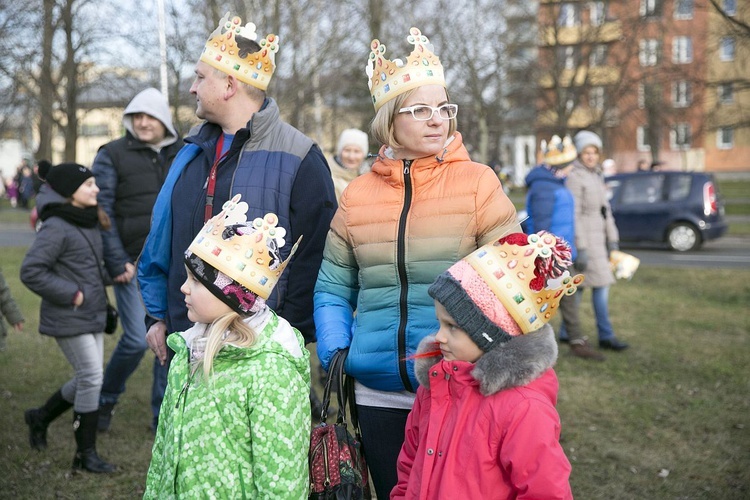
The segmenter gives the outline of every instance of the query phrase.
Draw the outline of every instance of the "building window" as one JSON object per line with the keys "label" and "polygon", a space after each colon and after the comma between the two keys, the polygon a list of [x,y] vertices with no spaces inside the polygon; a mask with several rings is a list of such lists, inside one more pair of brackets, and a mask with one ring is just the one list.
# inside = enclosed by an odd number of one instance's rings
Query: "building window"
{"label": "building window", "polygon": [[722,8],[725,14],[732,16],[736,14],[736,0],[724,0]]}
{"label": "building window", "polygon": [[571,46],[563,46],[558,48],[558,59],[562,64],[563,69],[567,70],[571,70],[576,69],[579,63],[580,57],[580,48]]}
{"label": "building window", "polygon": [[672,62],[679,64],[683,64],[692,62],[693,55],[692,50],[692,38],[690,37],[679,36],[673,38]]}
{"label": "building window", "polygon": [[640,15],[643,17],[656,17],[661,16],[662,8],[662,0],[640,0]]}
{"label": "building window", "polygon": [[643,83],[639,83],[638,87],[638,91],[637,98],[638,108],[641,109],[645,108],[645,86]]}
{"label": "building window", "polygon": [[730,104],[734,102],[734,98],[733,87],[732,83],[723,83],[718,85],[717,89],[718,99],[721,104]]}
{"label": "building window", "polygon": [[80,135],[84,137],[109,136],[109,128],[107,124],[81,124],[81,130]]}
{"label": "building window", "polygon": [[673,107],[686,107],[690,105],[692,99],[690,82],[682,80],[672,83],[672,99]]}
{"label": "building window", "polygon": [[578,4],[570,3],[561,3],[558,19],[558,26],[563,27],[574,27],[580,25],[580,13]]}
{"label": "building window", "polygon": [[592,47],[589,58],[589,66],[593,67],[604,66],[606,63],[608,49],[607,45],[603,45],[599,44]]}
{"label": "building window", "polygon": [[680,20],[688,20],[693,18],[694,4],[694,0],[676,0],[674,14],[674,18]]}
{"label": "building window", "polygon": [[593,109],[600,110],[604,110],[604,87],[600,86],[594,86],[589,89],[589,107]]}
{"label": "building window", "polygon": [[670,131],[670,145],[673,150],[684,150],[690,148],[691,134],[690,125],[686,123],[679,123],[674,125]]}
{"label": "building window", "polygon": [[733,61],[735,57],[735,39],[732,37],[723,37],[720,42],[720,59],[723,61]]}
{"label": "building window", "polygon": [[639,41],[639,59],[641,66],[655,66],[659,60],[659,41],[655,39],[644,39]]}
{"label": "building window", "polygon": [[599,26],[603,25],[606,20],[606,6],[605,2],[601,1],[590,2],[590,24],[593,26]]}
{"label": "building window", "polygon": [[649,144],[649,140],[648,136],[649,132],[648,127],[644,126],[639,126],[637,129],[636,140],[637,138],[637,149],[643,152],[652,150]]}
{"label": "building window", "polygon": [[733,148],[734,134],[734,129],[731,127],[722,127],[717,130],[717,147],[720,149],[729,149]]}

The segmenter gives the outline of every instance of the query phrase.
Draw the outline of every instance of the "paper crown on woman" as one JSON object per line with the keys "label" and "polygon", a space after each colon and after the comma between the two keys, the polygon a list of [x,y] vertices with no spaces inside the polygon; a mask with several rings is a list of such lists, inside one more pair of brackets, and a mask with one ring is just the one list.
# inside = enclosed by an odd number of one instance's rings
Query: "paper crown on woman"
{"label": "paper crown on woman", "polygon": [[426,36],[422,35],[418,28],[412,26],[407,40],[414,48],[405,63],[400,59],[389,60],[385,58],[386,46],[376,39],[371,42],[371,49],[366,67],[370,92],[375,111],[379,110],[382,105],[397,96],[409,90],[428,84],[437,84],[445,87],[445,81],[443,67],[437,55],[432,52],[432,46]]}
{"label": "paper crown on woman", "polygon": [[487,352],[517,336],[537,331],[556,314],[560,301],[564,295],[572,295],[583,280],[583,275],[570,276],[566,269],[571,265],[571,251],[567,242],[550,233],[542,231],[531,235],[515,233],[483,246],[456,263],[438,277],[428,290],[430,295],[443,305],[457,323],[483,351]]}
{"label": "paper crown on woman", "polygon": [[[235,76],[238,80],[262,90],[266,90],[276,68],[275,61],[275,56],[279,48],[279,36],[270,33],[264,38],[257,41],[256,27],[254,23],[248,23],[243,27],[241,17],[235,16],[230,19],[230,13],[226,12],[218,26],[210,36],[204,47],[200,60],[213,67],[229,75]],[[251,53],[247,40],[255,42],[260,46],[260,50]]]}
{"label": "paper crown on woman", "polygon": [[286,229],[277,226],[278,218],[273,212],[249,222],[245,218],[249,207],[238,194],[224,204],[221,212],[206,223],[185,252],[185,262],[195,276],[216,296],[240,314],[252,313],[262,308],[297,248],[301,237],[295,243],[287,259],[282,262],[281,251],[285,244]]}

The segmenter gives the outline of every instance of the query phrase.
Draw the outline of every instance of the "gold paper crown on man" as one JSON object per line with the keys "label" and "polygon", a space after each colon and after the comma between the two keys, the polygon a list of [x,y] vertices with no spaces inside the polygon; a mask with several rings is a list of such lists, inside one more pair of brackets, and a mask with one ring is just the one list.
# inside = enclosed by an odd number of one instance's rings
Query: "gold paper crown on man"
{"label": "gold paper crown on man", "polygon": [[422,35],[418,28],[412,27],[406,41],[415,46],[405,62],[400,59],[389,60],[385,58],[386,46],[376,39],[372,40],[366,71],[371,97],[376,112],[382,105],[399,95],[409,90],[428,84],[437,84],[445,87],[444,69],[439,59],[432,51],[432,46],[426,36]]}
{"label": "gold paper crown on man", "polygon": [[[210,36],[204,47],[200,60],[225,73],[234,76],[240,81],[264,91],[266,90],[276,68],[275,61],[275,56],[279,48],[279,37],[273,34],[269,34],[258,42],[255,23],[248,23],[242,27],[242,20],[238,15],[231,18],[228,11],[220,21],[218,26]],[[255,42],[261,49],[256,51]]]}

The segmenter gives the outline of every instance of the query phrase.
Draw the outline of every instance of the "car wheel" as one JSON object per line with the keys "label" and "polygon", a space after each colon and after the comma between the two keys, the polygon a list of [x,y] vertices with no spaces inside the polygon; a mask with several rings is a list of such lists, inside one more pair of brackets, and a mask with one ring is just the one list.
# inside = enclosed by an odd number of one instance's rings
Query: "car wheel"
{"label": "car wheel", "polygon": [[696,227],[689,223],[677,223],[672,225],[668,231],[667,240],[671,249],[682,252],[696,249],[700,247],[701,243],[701,237]]}

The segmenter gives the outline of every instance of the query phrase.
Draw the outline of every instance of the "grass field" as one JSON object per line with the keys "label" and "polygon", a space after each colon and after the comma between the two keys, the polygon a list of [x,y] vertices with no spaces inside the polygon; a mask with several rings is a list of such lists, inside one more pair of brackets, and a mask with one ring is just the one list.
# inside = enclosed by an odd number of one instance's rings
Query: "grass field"
{"label": "grass field", "polygon": [[[588,362],[569,356],[567,347],[562,346],[557,368],[560,384],[559,410],[563,426],[562,444],[573,466],[572,487],[577,499],[744,499],[750,497],[750,325],[750,270],[682,270],[642,267],[631,282],[621,282],[611,289],[612,320],[619,336],[633,346],[627,352],[609,354],[606,363]],[[39,299],[19,284],[18,270],[24,251],[20,248],[3,249],[2,268],[14,294],[27,316],[26,332],[10,334],[7,351],[0,354],[0,394],[3,410],[0,414],[1,458],[0,497],[28,499],[47,498],[66,499],[135,498],[141,497],[153,439],[149,430],[150,354],[131,379],[108,434],[100,435],[98,447],[101,455],[119,466],[119,473],[102,476],[70,472],[74,448],[70,414],[61,417],[49,429],[49,449],[41,453],[29,449],[22,410],[39,404],[72,374],[53,339],[36,334]],[[594,329],[588,295],[584,297],[583,314],[588,332]],[[106,337],[106,358],[114,347],[116,336]]]}

